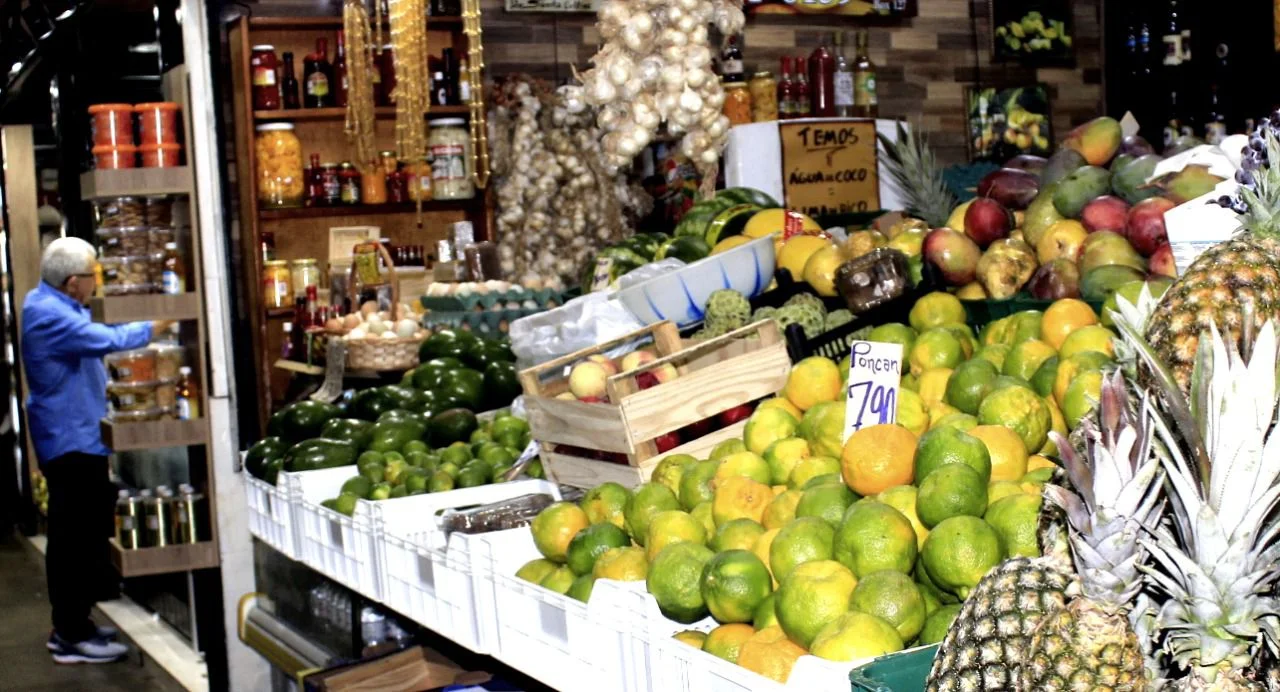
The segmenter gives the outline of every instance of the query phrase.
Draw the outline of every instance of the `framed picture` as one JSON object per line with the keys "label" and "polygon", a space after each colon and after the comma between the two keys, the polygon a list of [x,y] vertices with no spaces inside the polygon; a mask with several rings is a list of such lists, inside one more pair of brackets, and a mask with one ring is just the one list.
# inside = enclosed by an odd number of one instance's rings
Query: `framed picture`
{"label": "framed picture", "polygon": [[1035,66],[1048,65],[1071,65],[1074,60],[1071,6],[1067,0],[989,0],[989,6],[993,59]]}
{"label": "framed picture", "polygon": [[595,12],[599,4],[599,0],[504,0],[506,12]]}
{"label": "framed picture", "polygon": [[1043,84],[1001,89],[996,88],[966,89],[966,117],[970,161],[991,161],[1002,163],[1017,155],[1028,154],[1048,157],[1052,152],[1053,143],[1052,122],[1048,92]]}
{"label": "framed picture", "polygon": [[815,15],[909,17],[916,15],[918,0],[744,0],[743,9],[748,15],[775,16],[800,16]]}

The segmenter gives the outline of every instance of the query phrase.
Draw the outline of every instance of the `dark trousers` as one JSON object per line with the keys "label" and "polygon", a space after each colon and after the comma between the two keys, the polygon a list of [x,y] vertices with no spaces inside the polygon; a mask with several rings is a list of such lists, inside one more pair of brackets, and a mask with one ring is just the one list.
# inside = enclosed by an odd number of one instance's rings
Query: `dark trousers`
{"label": "dark trousers", "polygon": [[118,589],[118,578],[110,559],[109,539],[114,533],[114,510],[115,490],[109,479],[107,457],[72,452],[42,464],[49,491],[46,568],[54,631],[65,640],[73,642],[84,641],[96,633],[89,613],[96,602],[114,597]]}

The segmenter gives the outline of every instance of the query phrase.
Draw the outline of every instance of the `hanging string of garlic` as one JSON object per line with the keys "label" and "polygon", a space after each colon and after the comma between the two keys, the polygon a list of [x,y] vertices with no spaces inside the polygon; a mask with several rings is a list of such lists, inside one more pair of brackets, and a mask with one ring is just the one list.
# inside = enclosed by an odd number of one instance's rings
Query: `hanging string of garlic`
{"label": "hanging string of garlic", "polygon": [[530,287],[572,285],[598,249],[632,234],[630,219],[643,212],[647,199],[608,165],[601,153],[595,112],[583,99],[581,86],[563,87],[554,93],[544,84],[522,75],[507,79],[495,89],[493,118],[493,169],[501,177],[496,186],[498,244],[503,270],[508,278]]}
{"label": "hanging string of garlic", "polygon": [[628,166],[636,155],[653,140],[665,122],[668,134],[682,136],[681,152],[693,162],[706,181],[713,183],[720,154],[727,140],[729,121],[722,113],[725,93],[712,68],[712,52],[708,39],[708,25],[713,23],[724,37],[740,34],[745,22],[741,0],[604,0],[599,7],[597,26],[605,44],[593,58],[594,67],[581,76],[587,102],[600,109],[597,122],[606,133],[602,142],[607,163],[614,170]]}
{"label": "hanging string of garlic", "polygon": [[343,23],[347,49],[348,93],[344,130],[358,166],[376,165],[375,120],[372,86],[373,68],[371,46],[371,31],[368,13],[362,0],[346,0],[343,7]]}

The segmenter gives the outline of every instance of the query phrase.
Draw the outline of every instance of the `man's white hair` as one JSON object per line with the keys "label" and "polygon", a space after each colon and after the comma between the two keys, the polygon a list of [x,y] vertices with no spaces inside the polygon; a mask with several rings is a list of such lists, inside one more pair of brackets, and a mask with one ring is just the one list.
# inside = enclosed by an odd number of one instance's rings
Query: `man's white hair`
{"label": "man's white hair", "polygon": [[75,275],[93,273],[96,260],[96,251],[91,244],[79,238],[63,237],[52,241],[43,252],[41,260],[41,277],[43,281],[59,289],[63,288],[67,280]]}

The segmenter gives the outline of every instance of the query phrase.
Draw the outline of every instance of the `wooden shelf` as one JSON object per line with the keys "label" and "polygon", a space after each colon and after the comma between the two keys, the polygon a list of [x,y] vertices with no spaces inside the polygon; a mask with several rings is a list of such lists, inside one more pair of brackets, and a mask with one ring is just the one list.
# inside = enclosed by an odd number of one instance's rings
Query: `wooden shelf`
{"label": "wooden shelf", "polygon": [[124,423],[115,423],[105,418],[100,421],[100,428],[104,443],[114,451],[122,451],[205,445],[208,441],[208,424],[204,418],[185,420],[164,420]]}
{"label": "wooden shelf", "polygon": [[171,320],[195,320],[201,317],[202,306],[201,295],[189,292],[181,294],[147,294],[97,297],[91,298],[90,305],[91,314],[94,321],[109,324],[166,319]]}
{"label": "wooden shelf", "polygon": [[[253,115],[255,121],[291,121],[296,122],[341,121],[346,117],[346,107],[324,108],[281,109],[273,110],[254,110]],[[431,106],[426,117],[430,119],[438,117],[467,117],[471,109],[466,105],[452,105],[450,106]],[[379,119],[391,119],[395,117],[395,106],[380,106],[375,108],[375,116]]]}
{"label": "wooden shelf", "polygon": [[124,578],[172,573],[219,567],[220,562],[216,541],[206,541],[193,544],[179,544],[163,547],[124,549],[113,536],[110,540],[112,562]]}
{"label": "wooden shelf", "polygon": [[[343,19],[339,16],[326,16],[322,17],[252,17],[248,19],[250,29],[275,30],[302,29],[321,30],[325,29],[338,30],[343,29]],[[427,29],[437,26],[462,27],[462,18],[459,16],[427,16]]]}
{"label": "wooden shelf", "polygon": [[265,308],[265,313],[268,318],[276,319],[291,318],[297,310],[293,307],[280,307],[278,308]]}
{"label": "wooden shelf", "polygon": [[[264,221],[290,219],[299,219],[352,216],[394,214],[414,212],[417,207],[415,202],[371,205],[345,205],[306,207],[275,209],[262,209],[259,213],[260,219]],[[467,200],[433,200],[422,202],[423,211],[469,210],[478,203],[483,205],[483,198],[478,196]]]}
{"label": "wooden shelf", "polygon": [[186,165],[177,167],[92,170],[81,174],[81,198],[92,199],[126,196],[137,196],[175,194],[189,194],[192,177],[190,169]]}

